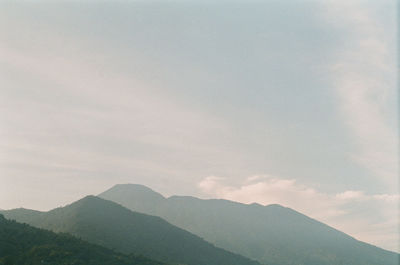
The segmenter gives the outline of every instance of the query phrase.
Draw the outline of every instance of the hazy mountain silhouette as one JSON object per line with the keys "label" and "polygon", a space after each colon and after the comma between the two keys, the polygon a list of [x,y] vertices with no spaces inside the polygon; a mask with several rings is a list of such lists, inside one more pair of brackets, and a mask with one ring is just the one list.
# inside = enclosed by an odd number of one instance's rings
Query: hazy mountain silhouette
{"label": "hazy mountain silhouette", "polygon": [[174,196],[167,198],[142,185],[127,184],[123,185],[116,185],[98,196],[118,203],[132,210],[162,217],[170,223],[189,231],[220,247],[267,264],[286,265],[331,265],[335,264],[358,265],[393,265],[398,264],[398,254],[359,241],[335,229],[291,209],[276,205],[263,206],[258,204],[247,205],[226,200],[203,200],[186,196]]}
{"label": "hazy mountain silhouette", "polygon": [[159,217],[133,212],[116,203],[93,196],[88,196],[67,206],[46,212],[40,212],[22,209],[2,211],[7,218],[25,222],[34,226],[51,230],[57,232],[66,232],[90,242],[123,252],[143,255],[154,259],[173,264],[204,265],[257,265],[258,263],[249,259],[216,247],[197,236],[170,224]]}
{"label": "hazy mountain silhouette", "polygon": [[47,264],[56,265],[72,264],[79,265],[96,265],[100,264],[105,265],[162,265],[163,263],[155,261],[142,257],[128,256],[97,245],[91,244],[66,234],[58,234],[45,230],[32,227],[28,225],[7,220],[0,214],[0,264],[31,265]]}

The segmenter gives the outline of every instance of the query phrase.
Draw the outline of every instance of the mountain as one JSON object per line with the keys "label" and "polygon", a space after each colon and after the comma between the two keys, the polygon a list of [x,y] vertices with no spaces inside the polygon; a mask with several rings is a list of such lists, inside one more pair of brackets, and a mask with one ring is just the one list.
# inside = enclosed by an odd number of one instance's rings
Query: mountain
{"label": "mountain", "polygon": [[132,252],[136,255],[141,255],[172,264],[205,265],[258,265],[258,263],[249,259],[216,247],[200,238],[157,217],[131,211],[116,203],[93,196],[89,196],[67,206],[46,212],[39,212],[23,209],[19,209],[2,212],[6,218],[22,221],[37,227],[51,230],[57,232],[65,232],[79,237],[92,243],[98,244],[127,254]]}
{"label": "mountain", "polygon": [[174,196],[167,198],[142,185],[126,184],[124,185],[117,185],[99,195],[99,197],[116,202],[132,210],[161,217],[171,223],[193,233],[222,248],[271,265],[335,265],[339,264],[354,265],[398,265],[399,255],[359,241],[335,229],[291,209],[276,205],[263,206],[258,204],[243,204],[225,200],[203,200],[186,196]]}
{"label": "mountain", "polygon": [[121,254],[97,245],[91,244],[66,234],[57,234],[49,231],[36,228],[30,226],[5,219],[4,216],[0,215],[0,265],[6,264],[31,265],[47,264],[56,265],[72,264],[79,265],[95,265],[99,264],[108,265],[161,265],[164,263],[153,261],[143,257],[137,257]]}

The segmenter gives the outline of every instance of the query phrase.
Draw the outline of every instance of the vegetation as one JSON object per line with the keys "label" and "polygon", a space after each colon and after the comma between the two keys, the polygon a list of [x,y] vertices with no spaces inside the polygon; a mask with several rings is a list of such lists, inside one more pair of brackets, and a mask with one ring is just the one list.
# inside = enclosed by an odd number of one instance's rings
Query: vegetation
{"label": "vegetation", "polygon": [[[192,197],[175,196],[166,198],[146,187],[138,185],[118,185],[99,195],[109,201],[92,196],[87,197],[63,208],[58,208],[48,212],[41,212],[23,209],[3,211],[6,217],[54,231],[70,233],[90,242],[128,254],[132,253],[174,264],[203,265],[253,265],[260,264],[244,257],[249,257],[267,265],[397,265],[399,261],[399,254],[381,249],[359,241],[335,229],[295,211],[278,205],[263,206],[256,204],[247,205],[224,200],[202,200]],[[133,212],[131,210],[149,214],[154,216]],[[221,248],[240,254],[236,255]],[[218,247],[206,242],[202,238],[214,244]]]}
{"label": "vegetation", "polygon": [[200,238],[184,230],[172,225],[158,217],[133,212],[116,203],[92,196],[88,196],[70,205],[47,212],[34,212],[22,209],[2,212],[8,218],[21,220],[35,226],[58,232],[66,232],[90,242],[128,254],[133,253],[137,255],[141,255],[173,264],[204,265],[256,265],[260,263],[216,247]]}
{"label": "vegetation", "polygon": [[67,234],[58,234],[48,231],[32,227],[26,224],[21,224],[14,221],[7,220],[0,214],[0,265],[34,265],[38,264],[61,265],[96,265],[100,264],[105,265],[161,265],[163,264],[143,257],[130,256],[118,253],[100,246],[88,243]]}

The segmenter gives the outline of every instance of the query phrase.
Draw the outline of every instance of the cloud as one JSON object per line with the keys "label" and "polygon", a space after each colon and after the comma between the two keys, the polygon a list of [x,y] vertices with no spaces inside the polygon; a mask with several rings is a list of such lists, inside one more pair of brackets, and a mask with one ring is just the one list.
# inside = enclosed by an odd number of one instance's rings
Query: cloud
{"label": "cloud", "polygon": [[212,193],[219,189],[219,182],[220,180],[224,180],[224,178],[212,176],[209,176],[202,180],[198,185],[202,191],[206,192],[207,193]]}
{"label": "cloud", "polygon": [[399,195],[395,194],[365,194],[365,192],[356,190],[349,190],[334,194],[330,194],[318,191],[317,189],[304,185],[293,179],[285,179],[269,176],[251,176],[245,179],[241,184],[234,186],[225,184],[226,179],[215,176],[208,176],[198,183],[198,186],[202,192],[208,196],[231,200],[249,204],[255,202],[265,205],[272,204],[280,204],[294,209],[347,233],[360,240],[365,241],[392,250],[398,250],[398,243],[397,228],[398,224],[397,215],[397,207],[399,199]]}
{"label": "cloud", "polygon": [[367,199],[367,196],[365,196],[364,192],[360,191],[357,191],[349,190],[342,193],[336,194],[336,198],[343,200],[360,200]]}
{"label": "cloud", "polygon": [[[366,168],[376,177],[381,179],[390,186],[396,186],[398,167],[397,103],[396,68],[396,41],[395,32],[396,26],[395,11],[386,10],[390,12],[383,15],[376,11],[378,9],[362,1],[328,1],[324,3],[325,10],[322,14],[326,21],[335,28],[345,32],[349,36],[336,53],[330,69],[331,78],[338,101],[338,112],[347,127],[356,146],[356,150],[348,155],[352,160]],[[390,1],[385,1],[378,7],[380,8],[394,4]]]}
{"label": "cloud", "polygon": [[374,198],[378,200],[382,200],[386,202],[391,202],[396,203],[400,201],[400,195],[398,194],[391,194],[393,195],[385,194],[380,194],[378,195],[373,195],[373,199]]}

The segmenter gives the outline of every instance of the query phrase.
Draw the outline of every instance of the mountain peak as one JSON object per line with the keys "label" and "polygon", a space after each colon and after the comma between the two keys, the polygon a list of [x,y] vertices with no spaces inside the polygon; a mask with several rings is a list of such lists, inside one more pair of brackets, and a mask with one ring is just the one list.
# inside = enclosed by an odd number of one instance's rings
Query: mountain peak
{"label": "mountain peak", "polygon": [[161,198],[166,199],[161,194],[156,192],[150,188],[146,186],[139,184],[133,184],[130,183],[126,184],[117,184],[112,187],[99,195],[104,195],[104,194],[117,192],[120,193],[126,193],[124,194],[131,193],[140,193],[141,196],[147,194],[147,195]]}
{"label": "mountain peak", "polygon": [[279,204],[269,204],[264,207],[270,208],[281,209],[290,209],[286,207]]}
{"label": "mountain peak", "polygon": [[118,184],[104,192],[98,195],[100,198],[116,202],[125,205],[120,202],[129,201],[135,210],[142,213],[155,214],[152,212],[148,213],[145,209],[151,209],[155,210],[167,200],[160,194],[145,186],[137,184]]}
{"label": "mountain peak", "polygon": [[93,195],[88,195],[81,199],[63,207],[59,207],[52,210],[49,212],[56,211],[63,209],[79,209],[96,206],[97,205],[102,205],[105,200],[102,199]]}
{"label": "mountain peak", "polygon": [[101,199],[93,195],[88,195],[83,198],[71,204],[71,205],[76,204],[83,204],[92,203],[98,201],[103,199]]}

